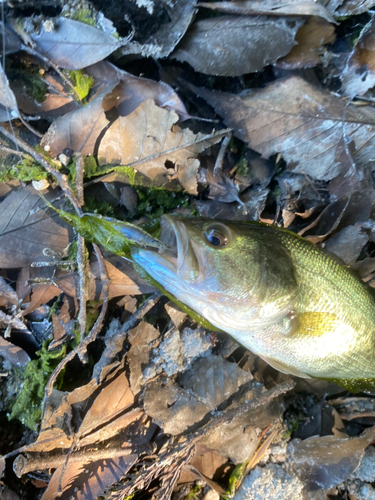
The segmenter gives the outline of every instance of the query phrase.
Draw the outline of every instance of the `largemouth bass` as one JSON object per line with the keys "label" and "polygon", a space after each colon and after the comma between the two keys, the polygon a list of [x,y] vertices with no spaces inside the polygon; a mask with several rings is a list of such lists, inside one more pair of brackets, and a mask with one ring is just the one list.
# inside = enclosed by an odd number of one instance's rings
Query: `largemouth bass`
{"label": "largemouth bass", "polygon": [[358,278],[345,266],[309,242],[289,231],[265,224],[222,221],[200,218],[186,218],[174,216],[163,216],[160,240],[164,243],[159,249],[131,247],[133,260],[168,292],[209,321],[213,325],[229,334],[237,341],[280,371],[306,378],[311,377],[334,381],[352,391],[375,388],[375,300],[371,289]]}

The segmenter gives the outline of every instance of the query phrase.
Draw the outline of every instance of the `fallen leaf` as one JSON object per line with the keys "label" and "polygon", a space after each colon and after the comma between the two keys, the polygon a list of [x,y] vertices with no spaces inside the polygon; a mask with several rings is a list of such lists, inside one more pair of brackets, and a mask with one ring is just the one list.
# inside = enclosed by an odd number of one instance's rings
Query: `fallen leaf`
{"label": "fallen leaf", "polygon": [[[177,435],[187,430],[191,431],[197,428],[202,419],[211,411],[216,411],[218,405],[228,406],[229,399],[239,388],[251,380],[251,375],[240,368],[235,364],[225,360],[220,356],[212,355],[194,362],[193,366],[179,377],[179,385],[161,378],[146,385],[144,396],[145,410],[162,429],[168,434]],[[263,412],[236,418],[229,424],[219,425],[201,442],[211,449],[216,449],[224,456],[228,456],[236,463],[245,461],[255,450],[258,445],[258,437],[255,429],[262,420],[262,425],[268,425],[275,417],[275,409],[268,406],[266,420]],[[255,393],[261,391],[261,386],[256,383],[245,391],[241,402],[251,399]]]}
{"label": "fallen leaf", "polygon": [[42,25],[40,31],[35,31],[28,34],[35,44],[35,48],[60,67],[71,70],[78,70],[102,60],[121,46],[121,43],[112,36],[92,26],[64,17],[59,17],[51,21],[49,21],[54,24],[52,30],[46,20]]}
{"label": "fallen leaf", "polygon": [[69,463],[65,466],[61,466],[55,471],[47,488],[42,496],[42,500],[55,500],[58,496],[59,486],[61,482],[62,499],[66,499],[73,498],[77,500],[94,500],[104,492],[104,490],[121,479],[138,459],[138,454],[125,455],[126,456],[103,460],[99,460],[88,464],[82,463]]}
{"label": "fallen leaf", "polygon": [[331,0],[325,4],[326,8],[336,17],[348,16],[352,16],[360,14],[367,11],[374,6],[374,0]]}
{"label": "fallen leaf", "polygon": [[[153,4],[149,3],[151,6],[147,17],[142,20],[142,15],[138,9],[135,14],[133,20],[130,12],[126,14],[128,19],[139,25],[140,22],[149,26],[145,31],[142,25],[137,30],[136,38],[142,37],[140,42],[129,42],[123,47],[121,51],[123,55],[132,54],[140,54],[144,57],[151,57],[155,59],[166,57],[170,54],[184,35],[191,22],[196,11],[196,4],[197,0],[180,0],[177,2],[171,2],[167,0],[161,0],[155,10]],[[163,12],[164,18],[161,23],[159,15]],[[138,5],[143,8],[146,4],[143,2]],[[153,29],[150,34],[151,28],[158,26],[158,29]]]}
{"label": "fallen leaf", "polygon": [[52,120],[81,107],[71,94],[64,91],[64,86],[60,76],[51,72],[43,74],[43,81],[47,83],[48,87],[48,91],[44,96],[43,102],[38,102],[31,96],[30,96],[24,83],[21,79],[17,79],[11,82],[11,87],[16,97],[19,109],[25,113],[31,115],[37,115],[48,120]]}
{"label": "fallen leaf", "polygon": [[241,206],[237,203],[224,203],[217,201],[195,200],[192,201],[192,205],[198,210],[200,216],[211,218],[219,218],[228,220],[245,221],[258,221],[260,215],[264,209],[269,192],[269,189],[250,188],[241,195]]}
{"label": "fallen leaf", "polygon": [[131,347],[127,355],[130,372],[130,384],[132,391],[135,395],[139,393],[141,387],[144,383],[142,371],[150,360],[150,354],[155,340],[159,338],[160,332],[150,324],[143,320],[137,327],[129,331],[128,337]]}
{"label": "fallen leaf", "polygon": [[21,348],[9,342],[0,336],[0,355],[8,361],[15,367],[20,368],[26,366],[30,360],[30,358],[26,352]]}
{"label": "fallen leaf", "polygon": [[292,172],[306,174],[313,179],[331,180],[340,173],[344,165],[338,154],[339,148],[343,149],[344,145],[341,141],[343,134],[355,143],[354,160],[359,168],[367,165],[371,158],[375,141],[375,111],[371,108],[359,109],[350,105],[347,109],[345,103],[337,97],[308,83],[299,77],[290,77],[270,84],[263,90],[249,91],[247,95],[236,95],[195,88],[197,93],[213,106],[238,137],[266,158],[276,153],[281,153],[288,164],[288,170]]}
{"label": "fallen leaf", "polygon": [[335,22],[329,11],[322,5],[312,0],[245,0],[243,1],[224,2],[200,3],[197,6],[207,8],[222,12],[239,15],[269,15],[292,16],[319,16],[329,22]]}
{"label": "fallen leaf", "polygon": [[[0,53],[11,54],[17,52],[22,49],[22,40],[14,30],[10,24],[0,21],[0,30],[2,34],[0,41]],[[4,41],[4,47],[2,46]]]}
{"label": "fallen leaf", "polygon": [[375,34],[375,23],[372,18],[362,31],[348,59],[344,72],[341,76],[342,82],[342,87],[345,94],[351,96],[362,95],[375,85],[375,44],[374,40]]}
{"label": "fallen leaf", "polygon": [[204,177],[209,187],[209,192],[208,197],[213,200],[221,202],[230,203],[236,200],[239,204],[243,204],[239,196],[239,186],[223,172],[219,172],[215,177],[212,170],[213,169],[204,169],[201,173]]}
{"label": "fallen leaf", "polygon": [[[298,45],[294,46],[288,54],[276,62],[276,66],[285,69],[309,68],[314,67],[322,62],[321,57],[327,50],[324,45],[335,42],[336,37],[334,27],[326,21],[320,17],[312,16],[308,20],[298,31],[295,38]],[[314,5],[322,7],[322,6],[314,2]]]}
{"label": "fallen leaf", "polygon": [[18,304],[18,299],[17,295],[15,291],[7,282],[3,277],[0,277],[0,306],[8,309]]}
{"label": "fallen leaf", "polygon": [[93,153],[96,147],[96,143],[99,136],[103,130],[110,122],[106,117],[103,107],[103,101],[119,82],[115,81],[106,85],[104,89],[89,102],[86,106],[70,112],[54,121],[42,139],[41,144],[50,156],[56,157],[66,149],[70,149],[74,152],[80,152],[85,156]]}
{"label": "fallen leaf", "polygon": [[364,454],[366,448],[374,438],[375,434],[375,426],[362,433],[359,437],[349,438],[337,438],[333,436],[316,437],[312,437],[303,441],[295,439],[289,442],[287,449],[286,470],[300,479],[308,490],[329,489],[346,480],[351,473],[357,468]]}
{"label": "fallen leaf", "polygon": [[195,134],[188,129],[182,129],[174,125],[178,119],[178,115],[173,111],[168,111],[157,106],[152,100],[148,99],[139,106],[133,113],[124,117],[120,116],[108,129],[100,143],[98,153],[98,161],[100,165],[107,164],[137,166],[137,170],[154,179],[161,176],[168,183],[168,171],[165,165],[166,160],[176,165],[178,178],[185,190],[191,193],[197,193],[197,174],[200,163],[197,159],[198,154],[219,141],[229,131],[225,130],[209,135]]}
{"label": "fallen leaf", "polygon": [[91,433],[97,428],[107,423],[118,416],[132,405],[134,401],[134,397],[129,385],[129,383],[125,372],[121,372],[116,378],[103,388],[86,414],[79,429],[79,436],[82,437]]}
{"label": "fallen leaf", "polygon": [[[109,299],[115,297],[127,295],[136,295],[148,293],[152,293],[155,289],[141,278],[138,275],[131,264],[125,260],[113,254],[105,252],[105,264],[109,279],[109,286],[108,295]],[[93,258],[90,265],[90,269],[96,280],[92,283],[93,289],[89,287],[89,294],[90,300],[101,300],[103,284],[100,278],[100,272],[98,263],[96,258]]]}
{"label": "fallen leaf", "polygon": [[[37,192],[31,185],[10,193],[0,205],[0,257],[2,268],[15,268],[25,266],[33,262],[36,257],[43,255],[43,250],[47,248],[62,255],[69,243],[69,228],[55,213],[51,216],[43,209],[35,210],[45,203],[39,196]],[[53,191],[46,197],[50,199],[54,196]],[[46,261],[51,259],[45,256]]]}
{"label": "fallen leaf", "polygon": [[370,218],[375,195],[372,191],[354,192],[328,205],[321,213],[313,223],[306,227],[298,233],[311,241],[315,244],[321,242],[327,238],[332,232],[360,222],[364,223]]}
{"label": "fallen leaf", "polygon": [[335,254],[347,264],[353,261],[357,260],[364,246],[365,246],[369,239],[368,235],[363,231],[361,222],[348,226],[331,236],[327,241],[324,248],[330,252]]}
{"label": "fallen leaf", "polygon": [[298,29],[302,26],[303,22],[297,18],[277,17],[261,17],[221,16],[198,21],[193,25],[171,57],[183,62],[188,62],[195,70],[209,75],[236,76],[258,71],[267,65],[272,64],[279,58],[287,54],[295,44],[294,38]]}
{"label": "fallen leaf", "polygon": [[141,103],[148,99],[153,99],[158,106],[174,111],[179,115],[181,119],[185,119],[189,117],[188,113],[185,106],[172,87],[161,81],[158,82],[144,78],[138,77],[118,68],[107,61],[102,61],[94,65],[85,68],[85,73],[93,77],[96,85],[99,83],[104,84],[116,81],[120,82],[116,89],[106,101],[105,106],[106,111],[116,106],[119,116],[126,116],[133,112]]}
{"label": "fallen leaf", "polygon": [[9,86],[9,82],[7,78],[3,68],[0,63],[0,122],[6,122],[19,117],[19,114],[17,102],[13,92]]}

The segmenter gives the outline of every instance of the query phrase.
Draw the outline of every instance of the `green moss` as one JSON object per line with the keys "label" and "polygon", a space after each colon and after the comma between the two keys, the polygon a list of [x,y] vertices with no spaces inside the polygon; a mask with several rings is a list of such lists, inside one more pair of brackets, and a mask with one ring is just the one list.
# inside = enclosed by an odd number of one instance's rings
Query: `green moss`
{"label": "green moss", "polygon": [[186,193],[170,191],[162,189],[144,188],[146,189],[136,189],[138,197],[138,202],[135,216],[138,217],[142,215],[147,215],[151,217],[157,217],[176,208],[187,207],[189,202],[190,197]]}
{"label": "green moss", "polygon": [[236,175],[241,176],[245,176],[248,174],[249,170],[249,166],[248,162],[245,157],[241,157],[237,164],[237,166]]}
{"label": "green moss", "polygon": [[[66,354],[66,345],[56,351],[48,351],[47,346],[46,342],[37,353],[38,359],[30,361],[24,370],[18,372],[23,381],[22,388],[15,400],[9,419],[18,419],[26,426],[35,431],[40,420],[41,416],[45,387],[51,374]],[[57,389],[61,386],[62,380],[62,376],[60,376],[57,383]]]}
{"label": "green moss", "polygon": [[81,9],[76,11],[72,14],[69,17],[74,20],[87,24],[91,26],[96,26],[96,22],[94,18],[93,19],[93,14],[92,10],[85,8],[87,9]]}
{"label": "green moss", "polygon": [[114,207],[110,203],[106,201],[102,201],[94,196],[85,196],[85,203],[83,208],[85,212],[89,212],[95,214],[99,214],[105,216],[113,216]]}
{"label": "green moss", "polygon": [[35,99],[36,102],[40,103],[44,103],[48,90],[48,86],[39,73],[41,67],[29,59],[25,58],[17,58],[13,59],[9,59],[9,63],[7,69],[7,75],[9,80],[21,80],[23,83],[23,89],[27,95]]}
{"label": "green moss", "polygon": [[99,307],[102,303],[102,301],[98,300],[87,301],[86,330],[86,334],[90,331],[99,315]]}
{"label": "green moss", "polygon": [[9,180],[16,179],[24,182],[28,182],[33,180],[38,181],[47,178],[48,173],[44,169],[44,168],[31,157],[27,156],[28,157],[23,158],[21,162],[15,166],[0,166],[0,182],[8,182]]}
{"label": "green moss", "polygon": [[238,464],[233,470],[229,478],[228,487],[225,495],[222,495],[222,498],[226,499],[233,498],[237,490],[243,479],[246,469],[249,460],[241,464]]}
{"label": "green moss", "polygon": [[83,70],[76,70],[72,71],[69,71],[69,74],[76,91],[83,101],[88,95],[91,88],[94,84],[94,78],[84,73]]}
{"label": "green moss", "polygon": [[89,178],[95,176],[98,169],[98,166],[95,157],[91,155],[90,155],[84,158],[84,167],[85,177]]}
{"label": "green moss", "polygon": [[198,485],[200,484],[195,484],[191,489],[189,493],[187,494],[186,499],[187,500],[193,500],[197,499],[202,490],[202,486]]}

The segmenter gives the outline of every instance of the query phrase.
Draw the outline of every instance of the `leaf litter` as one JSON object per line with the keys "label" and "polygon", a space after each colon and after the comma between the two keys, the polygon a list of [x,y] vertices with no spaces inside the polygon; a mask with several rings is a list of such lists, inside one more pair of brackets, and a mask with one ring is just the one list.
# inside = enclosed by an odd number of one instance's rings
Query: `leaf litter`
{"label": "leaf litter", "polygon": [[[371,285],[375,275],[373,207],[373,132],[374,122],[371,67],[372,2],[356,0],[317,2],[178,2],[138,0],[111,12],[111,5],[66,6],[52,18],[43,8],[17,22],[11,7],[6,6],[4,23],[6,64],[2,67],[2,118],[0,148],[2,184],[0,298],[0,377],[1,409],[39,432],[2,453],[31,489],[37,470],[47,488],[41,498],[95,498],[103,494],[115,499],[141,494],[156,498],[206,498],[209,490],[238,498],[300,498],[311,490],[344,498],[348,493],[364,499],[373,493],[373,477],[363,471],[372,466],[374,405],[371,396],[352,397],[326,381],[297,381],[295,389],[287,378],[225,338],[194,322],[184,311],[168,302],[136,273],[128,261],[90,244],[77,253],[77,237],[49,206],[48,202],[68,213],[74,207],[79,221],[82,210],[90,212],[97,232],[107,224],[107,235],[86,238],[108,246],[114,219],[129,221],[158,235],[157,218],[165,212],[280,224],[326,248],[358,272]],[[44,90],[38,97],[26,95],[29,80]],[[27,129],[19,119],[21,113],[33,125]],[[19,66],[16,78],[10,77],[11,65]],[[78,99],[80,80],[85,88],[84,98]],[[3,481],[15,484],[6,469]],[[22,156],[24,149],[33,158],[34,164]],[[46,190],[41,199],[35,187]]]}

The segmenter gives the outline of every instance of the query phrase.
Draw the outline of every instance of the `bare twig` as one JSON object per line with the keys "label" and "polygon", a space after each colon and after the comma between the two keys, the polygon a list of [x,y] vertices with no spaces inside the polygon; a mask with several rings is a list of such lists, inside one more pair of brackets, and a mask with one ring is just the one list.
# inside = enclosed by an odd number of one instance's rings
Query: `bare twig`
{"label": "bare twig", "polygon": [[5,152],[11,154],[17,155],[22,157],[27,158],[29,155],[26,153],[12,149],[3,145],[0,145],[0,150]]}
{"label": "bare twig", "polygon": [[40,138],[44,137],[43,136],[43,134],[42,134],[29,124],[23,117],[21,113],[19,114],[19,118],[23,125],[30,131],[35,135]]}
{"label": "bare twig", "polygon": [[[79,307],[78,320],[80,327],[80,343],[83,344],[84,342],[86,332],[87,312],[87,300],[86,265],[86,251],[85,238],[78,234],[77,268],[79,279],[78,289],[79,301]],[[76,163],[76,182],[77,200],[81,209],[84,202],[83,182],[84,172],[84,162],[81,154],[75,155]],[[81,362],[86,363],[87,361],[87,353],[81,349],[78,353]]]}
{"label": "bare twig", "polygon": [[47,172],[48,172],[56,178],[60,186],[74,207],[78,215],[82,216],[82,212],[78,202],[73,192],[68,183],[66,176],[60,172],[47,161],[41,154],[36,151],[20,138],[15,136],[3,126],[0,126],[0,133],[2,134],[13,142],[29,154],[38,162],[44,167]]}
{"label": "bare twig", "polygon": [[79,102],[83,101],[82,100],[78,92],[70,81],[59,68],[59,67],[50,60],[45,56],[32,48],[25,45],[22,45],[22,50],[44,61],[46,64],[54,69],[62,79],[72,90],[76,96]]}
{"label": "bare twig", "polygon": [[[87,464],[94,461],[110,459],[136,453],[141,453],[145,452],[148,454],[152,453],[153,449],[151,444],[124,448],[117,444],[114,446],[110,446],[100,449],[94,449],[88,450],[84,449],[75,451],[69,455],[69,463],[83,463]],[[20,477],[24,474],[37,470],[42,470],[54,468],[57,468],[65,463],[66,459],[66,452],[60,454],[44,456],[37,455],[29,457],[20,454],[13,463],[13,469],[17,476]]]}
{"label": "bare twig", "polygon": [[81,353],[85,353],[88,345],[95,340],[102,326],[108,305],[109,280],[105,264],[104,259],[99,248],[96,244],[93,244],[94,251],[98,260],[100,275],[102,282],[103,304],[99,315],[88,336],[72,351],[62,360],[52,374],[45,388],[45,399],[51,395],[53,387],[57,377],[63,368],[78,354],[81,358]]}
{"label": "bare twig", "polygon": [[[86,273],[86,247],[84,238],[78,234],[77,266],[78,276],[78,287],[79,305],[78,320],[80,327],[80,343],[83,344],[85,337],[86,330],[87,310],[86,306],[87,300]],[[83,363],[87,362],[87,354],[80,351],[79,354],[80,359]]]}
{"label": "bare twig", "polygon": [[140,321],[161,298],[163,296],[162,293],[157,291],[153,293],[135,313],[125,322],[123,324],[119,332],[120,334],[124,334],[136,326],[137,322]]}
{"label": "bare twig", "polygon": [[216,177],[222,170],[223,166],[224,156],[232,136],[232,133],[229,133],[222,141],[218,155],[216,159],[213,171],[213,176]]}

